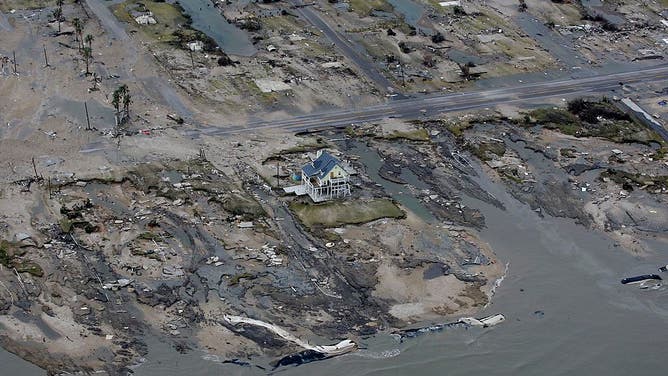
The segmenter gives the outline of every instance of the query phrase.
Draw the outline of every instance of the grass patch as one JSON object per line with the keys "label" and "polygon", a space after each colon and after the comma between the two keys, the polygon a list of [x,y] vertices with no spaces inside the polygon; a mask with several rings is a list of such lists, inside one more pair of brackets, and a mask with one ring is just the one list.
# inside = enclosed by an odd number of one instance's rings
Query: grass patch
{"label": "grass patch", "polygon": [[411,131],[395,131],[388,135],[380,137],[388,140],[394,140],[403,139],[412,141],[416,141],[425,142],[430,140],[429,134],[427,130],[422,128]]}
{"label": "grass patch", "polygon": [[289,154],[304,153],[330,147],[331,145],[324,141],[323,138],[319,137],[314,140],[308,140],[293,147],[287,148],[275,153],[264,161],[269,161],[274,160],[278,158],[283,155]]}
{"label": "grass patch", "polygon": [[308,227],[337,227],[348,224],[360,224],[369,222],[383,218],[404,218],[405,214],[394,202],[388,199],[374,199],[367,201],[358,200],[340,201],[335,201],[318,204],[314,204],[295,201],[290,204],[290,208],[304,225]]}
{"label": "grass patch", "polygon": [[464,135],[464,131],[473,127],[473,123],[469,122],[448,122],[445,126],[448,131],[456,138],[462,138]]}
{"label": "grass patch", "polygon": [[[121,21],[126,22],[133,26],[138,28],[146,37],[165,43],[178,42],[179,38],[175,34],[180,25],[186,25],[189,20],[182,14],[182,10],[175,5],[164,2],[144,1],[140,2],[134,1],[127,1],[117,4],[111,7],[112,13]],[[132,11],[136,11],[141,12],[148,11],[152,12],[157,23],[153,25],[138,25],[130,13]]]}
{"label": "grass patch", "polygon": [[[187,43],[198,40],[201,40],[204,44],[204,51],[213,53],[218,51],[216,42],[204,33],[190,27],[192,21],[189,15],[183,9],[179,4],[172,4],[162,1],[152,1],[148,0],[142,1],[129,0],[110,7],[111,11],[119,20],[139,29],[146,38],[151,39],[159,43],[164,43],[177,46],[181,48],[187,49]],[[152,25],[138,25],[132,16],[131,12],[139,12],[143,13],[151,11],[157,23]]]}
{"label": "grass patch", "polygon": [[350,0],[349,2],[351,10],[363,17],[369,16],[374,10],[389,12],[393,11],[393,6],[384,0]]}
{"label": "grass patch", "polygon": [[14,266],[19,273],[27,273],[32,275],[36,277],[42,277],[44,274],[44,272],[40,265],[32,261],[22,261],[18,262],[14,262]]}
{"label": "grass patch", "polygon": [[5,240],[0,240],[0,264],[1,264],[7,267],[10,267],[12,261],[16,254],[18,247],[11,243]]}
{"label": "grass patch", "polygon": [[581,125],[579,119],[565,109],[559,108],[539,108],[528,113],[529,118],[529,122],[540,124],[549,129],[558,130],[562,133],[575,136],[581,128]]}
{"label": "grass patch", "polygon": [[259,20],[263,26],[263,28],[274,32],[278,31],[283,32],[294,33],[298,33],[302,32],[304,28],[297,23],[297,20],[294,16],[287,15],[283,16],[276,16],[260,18]]}
{"label": "grass patch", "polygon": [[506,150],[505,144],[503,142],[493,141],[487,141],[476,144],[467,144],[466,147],[472,154],[482,161],[488,161],[494,159],[493,154],[500,157],[504,155]]}
{"label": "grass patch", "polygon": [[604,99],[600,101],[592,101],[581,99],[577,99],[568,103],[568,108],[542,108],[530,111],[524,118],[523,125],[538,124],[565,134],[577,137],[598,137],[619,143],[630,143],[635,142],[646,144],[653,142],[664,143],[658,134],[640,123],[633,120],[630,116],[619,109],[613,104]]}
{"label": "grass patch", "polygon": [[231,277],[228,283],[228,286],[234,286],[239,284],[242,279],[252,280],[253,279],[258,278],[254,275],[249,273],[241,273],[235,275]]}
{"label": "grass patch", "polygon": [[650,187],[654,190],[658,189],[663,191],[668,190],[668,176],[656,176],[644,175],[640,173],[631,173],[624,171],[612,169],[608,169],[600,174],[601,179],[609,178],[609,179],[617,184],[621,185],[624,190],[631,191],[637,187]]}
{"label": "grass patch", "polygon": [[562,157],[569,158],[575,158],[577,150],[576,150],[572,148],[561,148],[560,150],[560,154]]}
{"label": "grass patch", "polygon": [[161,242],[164,240],[162,235],[153,233],[148,231],[140,233],[137,237],[137,239],[144,240],[159,242]]}
{"label": "grass patch", "polygon": [[0,264],[8,268],[15,268],[20,273],[28,273],[37,277],[42,277],[44,274],[43,270],[40,265],[32,261],[18,260],[17,257],[25,254],[25,251],[18,245],[5,240],[0,240]]}

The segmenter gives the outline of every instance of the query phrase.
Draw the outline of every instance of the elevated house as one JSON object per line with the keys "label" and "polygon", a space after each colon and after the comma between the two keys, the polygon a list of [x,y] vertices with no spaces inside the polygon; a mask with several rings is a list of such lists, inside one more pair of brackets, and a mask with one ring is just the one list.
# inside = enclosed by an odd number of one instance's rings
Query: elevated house
{"label": "elevated house", "polygon": [[301,172],[302,190],[309,195],[314,202],[319,202],[342,197],[349,196],[351,192],[349,181],[350,175],[342,166],[339,160],[325,151],[317,151],[316,159],[302,167]]}

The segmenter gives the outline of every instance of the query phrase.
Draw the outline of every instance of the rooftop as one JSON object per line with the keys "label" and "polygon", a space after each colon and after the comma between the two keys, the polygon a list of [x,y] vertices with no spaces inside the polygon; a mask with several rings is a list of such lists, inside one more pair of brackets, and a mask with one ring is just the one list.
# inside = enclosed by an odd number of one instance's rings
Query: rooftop
{"label": "rooftop", "polygon": [[335,166],[339,164],[338,159],[333,156],[326,151],[322,151],[316,159],[310,163],[303,166],[302,171],[305,176],[310,177],[316,176],[320,179],[323,179]]}

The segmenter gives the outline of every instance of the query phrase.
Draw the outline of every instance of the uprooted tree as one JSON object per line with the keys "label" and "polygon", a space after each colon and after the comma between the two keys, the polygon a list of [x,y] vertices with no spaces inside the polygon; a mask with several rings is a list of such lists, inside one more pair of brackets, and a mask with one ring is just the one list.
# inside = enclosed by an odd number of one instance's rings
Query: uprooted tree
{"label": "uprooted tree", "polygon": [[60,35],[61,29],[61,23],[63,19],[63,15],[62,8],[56,8],[53,12],[52,14],[58,24],[58,32]]}
{"label": "uprooted tree", "polygon": [[92,41],[95,39],[93,35],[87,34],[84,40],[85,40],[85,43],[87,43],[89,48],[93,49],[92,48]]}
{"label": "uprooted tree", "polygon": [[470,61],[464,64],[457,63],[458,66],[460,70],[460,76],[464,78],[464,80],[468,81],[470,80],[474,80],[480,77],[481,73],[479,72],[471,72],[471,68],[477,66],[472,62]]}

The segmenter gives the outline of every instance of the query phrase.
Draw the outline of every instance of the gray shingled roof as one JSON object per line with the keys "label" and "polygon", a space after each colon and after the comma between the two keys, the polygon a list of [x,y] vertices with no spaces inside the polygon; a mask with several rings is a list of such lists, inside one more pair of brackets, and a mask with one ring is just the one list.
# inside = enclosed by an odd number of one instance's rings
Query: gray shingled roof
{"label": "gray shingled roof", "polygon": [[310,177],[316,176],[322,180],[339,162],[337,159],[325,151],[323,151],[319,157],[312,162],[302,167],[302,171],[305,176]]}

